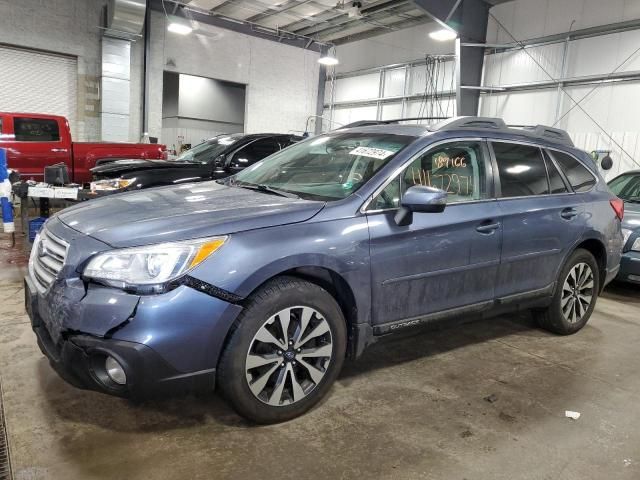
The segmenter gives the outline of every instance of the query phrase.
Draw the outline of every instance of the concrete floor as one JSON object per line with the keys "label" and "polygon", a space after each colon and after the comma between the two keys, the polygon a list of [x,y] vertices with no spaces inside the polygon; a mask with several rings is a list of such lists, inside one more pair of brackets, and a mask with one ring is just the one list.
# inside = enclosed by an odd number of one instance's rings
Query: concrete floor
{"label": "concrete floor", "polygon": [[[384,478],[421,479],[640,479],[640,382],[638,346],[640,342],[640,289],[613,285],[600,301],[589,325],[574,337],[558,337],[534,328],[528,315],[506,317],[449,330],[406,332],[379,342],[360,360],[348,364],[327,400],[306,416],[286,424],[266,427],[251,426],[238,417],[215,395],[164,400],[135,405],[121,399],[74,389],[56,376],[38,349],[23,310],[21,284],[4,282],[0,288],[0,370],[15,479],[237,479]],[[580,411],[583,416],[575,421],[564,417],[565,410]],[[483,399],[493,393],[495,402]]]}

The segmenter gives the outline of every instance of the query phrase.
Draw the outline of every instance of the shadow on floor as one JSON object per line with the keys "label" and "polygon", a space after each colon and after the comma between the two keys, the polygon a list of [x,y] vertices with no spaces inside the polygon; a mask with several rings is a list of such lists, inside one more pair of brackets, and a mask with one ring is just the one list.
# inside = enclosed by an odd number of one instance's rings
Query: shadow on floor
{"label": "shadow on floor", "polygon": [[[66,420],[83,424],[92,424],[115,432],[162,432],[206,424],[212,417],[217,422],[230,427],[243,428],[256,427],[234,413],[217,393],[210,393],[149,400],[138,403],[94,392],[78,390],[56,377],[52,381],[53,372],[43,357],[39,366],[40,382],[50,384],[45,396],[49,406],[57,415]],[[523,332],[538,336],[551,335],[536,329],[530,314],[520,314],[492,319],[465,324],[463,329],[459,324],[454,327],[422,327],[383,337],[366,351],[359,359],[346,361],[339,379],[344,384],[369,373],[421,358],[433,357],[471,345]]]}
{"label": "shadow on floor", "polygon": [[608,285],[602,293],[602,297],[616,301],[621,301],[628,304],[640,304],[640,286],[629,283],[625,283],[616,281]]}

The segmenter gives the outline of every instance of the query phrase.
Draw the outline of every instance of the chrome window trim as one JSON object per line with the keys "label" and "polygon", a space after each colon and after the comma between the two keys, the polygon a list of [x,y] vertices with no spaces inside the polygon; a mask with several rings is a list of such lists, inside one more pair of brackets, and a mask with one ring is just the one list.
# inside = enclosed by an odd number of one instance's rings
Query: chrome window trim
{"label": "chrome window trim", "polygon": [[[443,140],[429,144],[396,169],[392,173],[365,201],[358,211],[363,214],[386,211],[396,210],[400,207],[388,208],[390,209],[366,210],[370,203],[417,158],[425,153],[429,150],[444,144],[463,141],[474,142],[483,142],[487,140],[479,137],[456,137],[444,140]],[[455,204],[490,200],[492,199],[480,199],[467,202],[455,202]],[[484,159],[485,163],[488,159]]]}

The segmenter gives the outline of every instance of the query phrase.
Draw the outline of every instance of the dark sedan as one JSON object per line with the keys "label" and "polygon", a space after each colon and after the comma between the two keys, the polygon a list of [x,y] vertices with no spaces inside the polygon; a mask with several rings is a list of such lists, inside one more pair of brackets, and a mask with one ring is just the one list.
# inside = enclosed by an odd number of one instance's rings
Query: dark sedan
{"label": "dark sedan", "polygon": [[92,169],[93,179],[91,190],[98,193],[112,193],[161,186],[223,178],[236,173],[264,158],[298,141],[303,137],[287,134],[230,134],[217,136],[198,145],[183,153],[173,161],[131,159],[114,161],[97,166]]}
{"label": "dark sedan", "polygon": [[618,280],[638,284],[640,284],[640,170],[637,170],[624,173],[615,178],[608,183],[610,189],[620,198],[625,202],[625,213],[622,225],[625,243],[624,244],[620,271],[617,277]]}

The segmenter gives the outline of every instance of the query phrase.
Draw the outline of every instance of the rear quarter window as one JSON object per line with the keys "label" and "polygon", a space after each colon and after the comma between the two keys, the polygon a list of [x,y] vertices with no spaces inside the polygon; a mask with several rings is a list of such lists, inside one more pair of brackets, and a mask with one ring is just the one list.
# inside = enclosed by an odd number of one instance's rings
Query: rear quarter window
{"label": "rear quarter window", "polygon": [[596,177],[579,161],[570,155],[554,150],[550,150],[549,153],[560,167],[575,192],[585,192],[591,189],[597,182]]}

